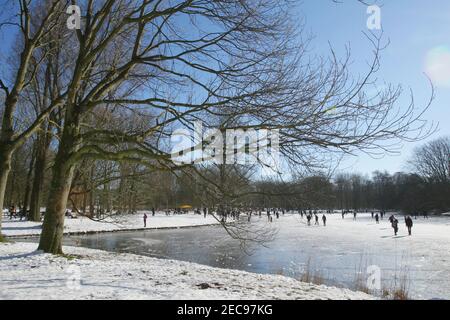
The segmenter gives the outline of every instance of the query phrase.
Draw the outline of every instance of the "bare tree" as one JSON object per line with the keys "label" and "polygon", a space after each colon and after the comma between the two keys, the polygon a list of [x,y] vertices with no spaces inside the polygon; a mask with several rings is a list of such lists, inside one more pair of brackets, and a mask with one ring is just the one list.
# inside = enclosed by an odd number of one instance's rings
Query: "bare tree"
{"label": "bare tree", "polygon": [[414,171],[431,181],[446,183],[450,182],[450,137],[442,137],[415,149],[412,158],[409,162]]}
{"label": "bare tree", "polygon": [[[290,2],[270,0],[234,1],[189,0],[185,1],[166,1],[108,0],[100,4],[90,1],[83,6],[83,28],[75,32],[72,41],[77,56],[67,89],[65,104],[64,126],[53,168],[53,175],[39,248],[46,252],[60,253],[65,211],[77,163],[85,159],[96,159],[119,162],[131,162],[157,170],[176,172],[193,166],[177,166],[172,162],[166,141],[176,127],[192,127],[192,122],[212,115],[245,121],[230,121],[226,129],[268,129],[279,130],[281,152],[286,161],[298,167],[320,161],[324,152],[349,153],[359,149],[370,153],[391,152],[394,141],[419,139],[427,135],[426,124],[420,120],[427,107],[417,109],[413,102],[405,106],[396,104],[402,92],[400,87],[388,86],[372,95],[366,93],[376,88],[374,78],[379,66],[379,54],[383,47],[380,38],[368,35],[374,50],[367,74],[355,79],[350,76],[348,68],[350,54],[339,60],[332,49],[330,59],[311,59],[306,50],[307,38],[300,42],[290,12]],[[131,131],[91,128],[84,126],[86,117],[101,105],[114,113],[121,108],[137,114],[141,109],[152,110],[156,117],[145,127]],[[211,185],[220,189],[220,184],[210,180]]]}
{"label": "bare tree", "polygon": [[57,14],[64,5],[63,1],[51,0],[53,1],[45,1],[44,5],[36,1],[20,0],[14,6],[18,13],[11,18],[0,22],[0,26],[2,31],[10,27],[15,27],[19,33],[18,42],[21,46],[19,58],[16,68],[8,78],[0,78],[0,88],[4,94],[4,98],[1,128],[0,135],[0,208],[3,209],[5,192],[9,174],[11,169],[11,162],[13,154],[39,127],[43,121],[47,118],[50,112],[63,103],[63,97],[61,96],[54,100],[52,104],[40,112],[36,118],[24,123],[18,123],[15,114],[23,92],[30,84],[34,78],[36,69],[33,66],[33,54],[38,47],[45,45],[46,36],[49,32],[58,26],[60,15]]}

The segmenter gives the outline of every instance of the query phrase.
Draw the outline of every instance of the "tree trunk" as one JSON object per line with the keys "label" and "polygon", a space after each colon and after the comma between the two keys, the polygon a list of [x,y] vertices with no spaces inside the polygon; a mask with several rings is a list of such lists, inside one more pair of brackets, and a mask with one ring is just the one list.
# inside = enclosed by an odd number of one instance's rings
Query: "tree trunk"
{"label": "tree trunk", "polygon": [[0,145],[0,212],[1,210],[0,219],[0,233],[1,235],[1,230],[3,214],[4,203],[6,190],[8,179],[9,174],[11,170],[12,155],[12,151],[8,150]]}
{"label": "tree trunk", "polygon": [[62,241],[64,224],[65,212],[74,171],[74,166],[68,166],[63,163],[55,164],[53,171],[53,176],[51,184],[49,194],[40,241],[39,246],[39,250],[42,250],[47,253],[60,254],[62,253]]}
{"label": "tree trunk", "polygon": [[44,134],[40,134],[38,138],[37,144],[36,159],[34,176],[31,196],[30,205],[30,209],[29,220],[32,221],[39,222],[41,219],[40,213],[41,201],[41,193],[43,185],[45,174],[47,155],[48,144],[46,138]]}
{"label": "tree trunk", "polygon": [[32,155],[30,161],[30,165],[28,171],[26,183],[26,188],[23,202],[22,213],[21,217],[26,217],[30,201],[30,193],[32,186],[32,175],[35,162],[35,150],[33,147]]}
{"label": "tree trunk", "polygon": [[82,212],[85,217],[86,215],[87,211],[87,203],[88,193],[87,195],[88,186],[86,181],[84,181],[83,186],[82,204]]}
{"label": "tree trunk", "polygon": [[96,162],[92,163],[90,172],[89,181],[89,190],[90,188],[89,197],[89,214],[91,218],[94,217],[95,213],[95,204],[94,181],[95,167],[95,163]]}
{"label": "tree trunk", "polygon": [[50,186],[44,221],[38,249],[47,253],[58,254],[62,254],[62,242],[64,227],[65,212],[73,178],[74,176],[75,166],[70,157],[77,152],[77,144],[76,138],[79,132],[78,121],[66,123],[53,168],[53,174]]}

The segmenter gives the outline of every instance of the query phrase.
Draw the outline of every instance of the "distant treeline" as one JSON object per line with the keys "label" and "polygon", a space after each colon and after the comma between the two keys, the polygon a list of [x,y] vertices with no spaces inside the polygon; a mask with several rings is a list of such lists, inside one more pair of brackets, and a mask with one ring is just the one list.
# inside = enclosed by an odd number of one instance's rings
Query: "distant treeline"
{"label": "distant treeline", "polygon": [[[331,177],[319,174],[295,179],[287,182],[276,180],[257,181],[252,178],[256,170],[252,167],[225,165],[204,166],[178,174],[160,171],[151,171],[138,165],[105,161],[85,161],[77,169],[69,198],[69,207],[86,215],[109,212],[134,212],[140,209],[160,208],[176,208],[186,204],[196,208],[206,207],[217,207],[221,205],[232,207],[314,209],[398,210],[409,214],[426,212],[437,213],[450,211],[450,187],[448,153],[450,142],[449,138],[441,138],[416,149],[410,163],[412,173],[401,172],[393,174],[376,171],[370,176],[353,173],[341,173]],[[30,191],[33,180],[28,168],[31,158],[26,153],[25,147],[23,152],[17,152],[6,194],[6,204],[23,210],[26,197],[30,197]],[[40,198],[48,197],[50,170],[45,169]]]}

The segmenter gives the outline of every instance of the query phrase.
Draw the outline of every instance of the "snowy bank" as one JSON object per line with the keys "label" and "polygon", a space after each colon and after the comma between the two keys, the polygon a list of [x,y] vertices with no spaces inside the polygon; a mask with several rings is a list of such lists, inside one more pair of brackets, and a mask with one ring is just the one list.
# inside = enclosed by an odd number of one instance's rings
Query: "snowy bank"
{"label": "snowy bank", "polygon": [[196,264],[171,260],[163,260],[130,254],[119,254],[77,247],[63,247],[68,257],[50,255],[35,251],[37,244],[27,243],[0,243],[0,300],[5,299],[205,299],[338,299],[374,299],[370,295],[345,289],[303,283],[291,278],[275,275],[263,275],[234,270],[213,268]]}
{"label": "snowy bank", "polygon": [[[152,229],[189,227],[209,225],[219,223],[211,216],[203,217],[203,215],[197,215],[192,213],[188,214],[166,216],[165,214],[159,213],[154,216],[147,212],[147,227],[144,229],[143,216],[143,212],[138,214],[117,216],[100,221],[95,221],[85,217],[80,217],[76,219],[66,218],[64,225],[64,234],[76,234],[104,232]],[[7,217],[2,224],[2,234],[8,237],[29,236],[39,235],[41,231],[42,222],[19,221],[18,219],[9,220]]]}

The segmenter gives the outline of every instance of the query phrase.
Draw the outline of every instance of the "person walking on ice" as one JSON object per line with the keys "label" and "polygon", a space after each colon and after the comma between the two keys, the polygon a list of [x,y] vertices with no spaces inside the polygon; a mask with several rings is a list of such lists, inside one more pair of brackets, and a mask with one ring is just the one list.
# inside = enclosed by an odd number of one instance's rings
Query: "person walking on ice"
{"label": "person walking on ice", "polygon": [[147,215],[145,212],[143,217],[144,223],[144,228],[146,228],[147,222],[146,224],[147,220]]}
{"label": "person walking on ice", "polygon": [[392,226],[392,224],[395,219],[394,215],[391,215],[388,220],[389,220],[389,221],[391,224]]}
{"label": "person walking on ice", "polygon": [[322,217],[323,225],[326,226],[326,222],[327,218],[326,217],[324,213]]}
{"label": "person walking on ice", "polygon": [[408,215],[405,219],[405,223],[408,230],[409,237],[410,235],[411,237],[412,232],[410,231],[412,231],[413,221],[411,217],[409,216]]}
{"label": "person walking on ice", "polygon": [[317,214],[315,214],[315,225],[320,225],[319,222],[319,218]]}
{"label": "person walking on ice", "polygon": [[378,213],[376,214],[375,215],[376,224],[379,224],[379,217]]}
{"label": "person walking on ice", "polygon": [[393,218],[392,223],[392,228],[393,226],[395,236],[397,236],[398,230],[398,220],[395,218]]}

